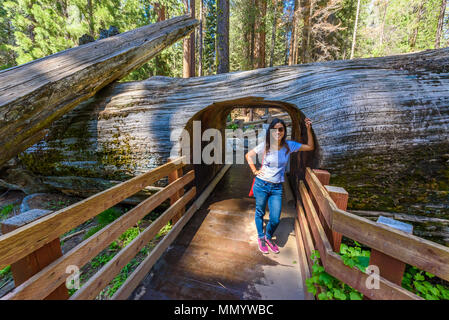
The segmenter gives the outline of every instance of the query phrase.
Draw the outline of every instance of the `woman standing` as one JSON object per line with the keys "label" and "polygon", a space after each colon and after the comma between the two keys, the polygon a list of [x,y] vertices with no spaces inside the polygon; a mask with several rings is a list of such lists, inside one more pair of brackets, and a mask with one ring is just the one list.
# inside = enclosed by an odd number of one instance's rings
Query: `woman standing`
{"label": "woman standing", "polygon": [[[271,123],[266,133],[266,137],[265,141],[257,146],[246,154],[246,158],[253,173],[256,176],[253,191],[256,201],[255,221],[258,235],[258,243],[259,249],[262,253],[268,254],[268,246],[272,252],[279,253],[279,249],[272,239],[272,237],[279,223],[281,211],[284,176],[286,166],[291,153],[299,151],[310,151],[314,150],[314,143],[311,131],[312,121],[306,117],[305,122],[307,130],[308,144],[302,144],[296,141],[286,140],[287,129],[283,120],[275,118]],[[258,154],[263,154],[262,159],[262,167],[258,171],[256,168],[252,158]],[[266,232],[263,231],[263,219],[267,202],[269,210],[269,221],[266,227]]]}

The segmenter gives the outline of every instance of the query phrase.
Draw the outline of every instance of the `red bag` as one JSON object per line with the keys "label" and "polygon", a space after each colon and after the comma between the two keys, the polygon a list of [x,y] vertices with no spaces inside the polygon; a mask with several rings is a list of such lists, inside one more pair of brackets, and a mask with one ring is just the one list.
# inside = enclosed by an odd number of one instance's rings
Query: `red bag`
{"label": "red bag", "polygon": [[[255,182],[255,177],[253,180],[249,194],[250,197],[253,197],[254,196],[253,189]],[[261,169],[263,165],[263,163],[264,157],[265,155],[265,151],[262,159]]]}

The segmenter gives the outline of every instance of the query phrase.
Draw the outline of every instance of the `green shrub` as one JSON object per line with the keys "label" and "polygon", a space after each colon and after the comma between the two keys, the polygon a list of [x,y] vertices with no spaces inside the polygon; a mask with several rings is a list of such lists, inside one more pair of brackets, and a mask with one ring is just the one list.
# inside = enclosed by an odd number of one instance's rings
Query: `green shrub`
{"label": "green shrub", "polygon": [[[319,300],[339,299],[340,300],[361,300],[364,295],[325,272],[324,268],[320,264],[320,256],[318,251],[314,251],[311,257],[313,264],[311,277],[306,280],[307,290],[315,295],[317,294],[317,285],[325,290],[318,295]],[[402,282],[402,287],[418,295],[427,300],[449,300],[449,288],[442,284],[432,282],[435,276],[427,272],[420,270],[416,267],[407,265]],[[364,272],[369,265],[370,251],[362,249],[360,244],[354,241],[354,246],[349,246],[341,243],[340,252],[344,264],[352,268],[354,267]]]}
{"label": "green shrub", "polygon": [[2,208],[0,212],[0,218],[5,218],[7,217],[9,213],[13,211],[14,206],[15,205],[11,204],[3,207]]}

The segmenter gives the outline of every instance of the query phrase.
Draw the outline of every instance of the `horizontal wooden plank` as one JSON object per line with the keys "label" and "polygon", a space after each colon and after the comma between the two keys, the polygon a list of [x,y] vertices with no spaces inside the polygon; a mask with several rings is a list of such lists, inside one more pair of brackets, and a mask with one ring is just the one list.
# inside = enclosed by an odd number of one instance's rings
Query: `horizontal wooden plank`
{"label": "horizontal wooden plank", "polygon": [[406,263],[417,267],[433,274],[445,280],[449,281],[449,248],[439,244],[418,237],[387,226],[349,213],[339,209],[333,211],[333,230],[343,234],[345,236],[355,240]]}
{"label": "horizontal wooden plank", "polygon": [[369,275],[355,268],[344,265],[340,256],[332,251],[332,249],[323,229],[315,209],[311,204],[311,200],[303,182],[304,181],[300,181],[300,189],[301,197],[310,227],[317,247],[320,253],[321,261],[326,272],[343,282],[349,285],[358,291],[366,295],[372,299],[400,300],[409,299],[422,299],[401,287],[379,276],[379,289],[369,289],[366,285],[366,281]]}
{"label": "horizontal wooden plank", "polygon": [[306,170],[306,178],[307,184],[313,195],[315,200],[316,201],[321,212],[327,223],[331,227],[332,225],[332,213],[334,208],[337,208],[335,204],[328,194],[326,190],[317,177],[312,171],[309,167]]}
{"label": "horizontal wooden plank", "polygon": [[296,207],[297,213],[297,218],[301,229],[301,233],[306,252],[307,261],[310,269],[312,269],[312,267],[313,263],[311,259],[311,255],[315,249],[312,237],[304,211],[301,201],[298,198]]}
{"label": "horizontal wooden plank", "polygon": [[185,157],[183,157],[167,163],[148,172],[112,187],[100,193],[51,214],[7,234],[0,236],[0,268],[3,268],[27,255],[79,225],[94,217],[105,210],[120,202],[149,185],[168,175],[172,171],[177,169],[183,166]]}
{"label": "horizontal wooden plank", "polygon": [[294,223],[296,243],[298,252],[299,261],[299,265],[300,269],[304,292],[305,300],[314,300],[313,294],[307,290],[306,281],[308,279],[311,277],[311,272],[305,247],[303,240],[304,236],[302,235],[301,228],[299,224],[298,219],[295,219],[295,223]]}
{"label": "horizontal wooden plank", "polygon": [[162,254],[180,232],[193,215],[201,206],[209,196],[215,187],[230,167],[229,163],[223,167],[208,186],[204,190],[201,194],[184,214],[176,223],[172,229],[156,247],[152,251],[148,257],[140,264],[122,285],[111,299],[115,300],[123,300],[128,298],[139,284],[144,278]]}
{"label": "horizontal wooden plank", "polygon": [[185,195],[179,199],[171,206],[132,241],[116,255],[105,265],[77,291],[71,296],[70,300],[77,300],[94,299],[107,284],[130,262],[132,258],[136,256],[142,248],[146,245],[155,237],[162,227],[164,227],[176,213],[188,203],[196,194],[196,188],[192,187]]}
{"label": "horizontal wooden plank", "polygon": [[370,275],[359,270],[345,265],[341,257],[334,252],[326,252],[326,263],[324,266],[326,272],[360,292],[372,300],[425,300],[420,297],[394,283],[389,281],[384,278],[379,276],[379,288],[368,289],[366,283],[372,282],[368,278]]}
{"label": "horizontal wooden plank", "polygon": [[[302,180],[300,182],[300,192],[302,203],[304,207],[306,215],[314,240],[315,246],[319,251],[321,253],[327,252],[328,250],[332,251],[332,248],[323,228],[320,221],[317,213],[312,203],[312,201],[304,184]],[[323,264],[325,263],[326,255],[321,254],[321,257]]]}
{"label": "horizontal wooden plank", "polygon": [[431,273],[445,280],[449,281],[449,248],[439,244],[392,228],[342,210],[338,209],[326,190],[319,182],[310,168],[307,168],[306,179],[310,188],[315,196],[320,209],[325,211],[326,220],[332,222],[330,225],[333,231],[340,233],[347,237],[351,238],[379,251],[397,259]]}
{"label": "horizontal wooden plank", "polygon": [[74,248],[19,286],[7,295],[3,297],[4,300],[9,299],[25,300],[34,299],[43,299],[50,292],[60,284],[64,282],[67,276],[66,269],[68,265],[74,265],[80,268],[98,254],[125,231],[133,226],[146,215],[183,187],[194,179],[194,171],[192,170],[185,175],[142,202],[138,205],[89,238],[79,244]]}

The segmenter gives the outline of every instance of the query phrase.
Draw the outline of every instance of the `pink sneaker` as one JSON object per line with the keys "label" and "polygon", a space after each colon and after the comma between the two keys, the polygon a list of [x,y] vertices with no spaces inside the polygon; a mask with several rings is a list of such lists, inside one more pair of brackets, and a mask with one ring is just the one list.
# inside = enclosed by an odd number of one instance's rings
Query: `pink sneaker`
{"label": "pink sneaker", "polygon": [[265,237],[266,242],[268,246],[273,253],[279,253],[279,249],[272,239],[269,239]]}
{"label": "pink sneaker", "polygon": [[258,245],[259,249],[262,253],[267,254],[269,253],[268,248],[266,244],[265,238],[258,238]]}

